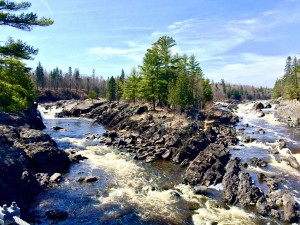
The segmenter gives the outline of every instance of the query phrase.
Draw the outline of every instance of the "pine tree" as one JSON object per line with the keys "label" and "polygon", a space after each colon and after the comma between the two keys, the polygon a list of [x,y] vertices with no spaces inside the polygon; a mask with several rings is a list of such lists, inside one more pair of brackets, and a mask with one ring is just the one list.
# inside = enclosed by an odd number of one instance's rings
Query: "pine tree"
{"label": "pine tree", "polygon": [[138,94],[138,89],[140,85],[141,78],[135,68],[132,68],[131,72],[126,81],[125,80],[124,89],[123,95],[125,99],[133,101],[135,103],[138,97],[139,93]]}
{"label": "pine tree", "polygon": [[109,79],[109,80],[107,84],[107,87],[106,96],[109,101],[113,101],[116,100],[116,82],[113,76]]}
{"label": "pine tree", "polygon": [[[11,38],[8,38],[8,40],[4,46],[0,46],[0,91],[0,110],[7,110],[12,111],[27,107],[31,105],[35,99],[34,86],[31,80],[30,81],[29,71],[25,64],[19,61],[23,59],[32,59],[32,55],[36,55],[39,51],[28,45],[20,40],[15,41]],[[14,1],[8,1],[0,0],[0,26],[9,26],[26,31],[30,31],[35,26],[47,26],[53,24],[52,20],[44,18],[39,19],[35,13],[17,13],[27,9],[32,5],[28,2],[15,3]]]}

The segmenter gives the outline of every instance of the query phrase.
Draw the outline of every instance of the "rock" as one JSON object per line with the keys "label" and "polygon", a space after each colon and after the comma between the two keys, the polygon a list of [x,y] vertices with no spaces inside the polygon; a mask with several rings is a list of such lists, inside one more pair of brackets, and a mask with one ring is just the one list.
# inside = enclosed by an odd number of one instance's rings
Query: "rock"
{"label": "rock", "polygon": [[259,110],[264,109],[264,105],[260,102],[256,102],[253,106],[252,109],[255,110]]}
{"label": "rock", "polygon": [[282,198],[283,200],[283,219],[288,222],[291,223],[295,223],[299,222],[299,218],[297,215],[298,205],[294,198],[290,195],[292,194],[284,194]]}
{"label": "rock", "polygon": [[225,172],[224,168],[229,159],[229,153],[222,144],[210,144],[206,149],[199,153],[195,160],[193,160],[187,169],[184,176],[184,181],[194,185],[199,184],[207,186],[211,185],[215,185],[221,182]]}
{"label": "rock", "polygon": [[258,157],[254,157],[250,159],[252,165],[254,165],[260,167],[265,167],[269,164],[267,162],[261,159],[256,158]]}
{"label": "rock", "polygon": [[46,214],[45,212],[47,219],[51,220],[55,220],[60,221],[64,220],[68,217],[68,213],[64,211],[57,209],[53,209],[55,210],[50,210],[46,211]]}
{"label": "rock", "polygon": [[226,172],[223,178],[222,185],[223,183],[223,187],[224,197],[225,201],[231,204],[234,204],[238,202],[237,195],[238,191],[239,179],[239,173],[241,170],[239,166],[240,160],[239,158],[231,158],[227,164],[225,170],[226,168]]}
{"label": "rock", "polygon": [[6,204],[11,202],[16,201],[20,207],[25,209],[29,207],[29,205],[34,199],[41,189],[39,184],[35,176],[31,170],[27,157],[23,149],[11,146],[4,145],[0,144],[0,205]]}
{"label": "rock", "polygon": [[194,186],[194,193],[200,195],[207,195],[208,189],[206,186],[203,186],[199,185],[201,186],[197,185],[199,186]]}
{"label": "rock", "polygon": [[135,114],[140,115],[144,114],[144,113],[148,112],[148,107],[146,106],[142,106],[140,107],[136,110]]}
{"label": "rock", "polygon": [[267,103],[265,107],[265,109],[268,109],[272,108],[271,104],[269,103]]}
{"label": "rock", "polygon": [[238,194],[237,197],[241,205],[245,206],[253,204],[255,204],[262,195],[263,197],[263,194],[259,188],[254,185],[250,176],[249,173],[244,172],[240,172],[239,175],[239,183],[237,193]]}
{"label": "rock", "polygon": [[63,130],[64,130],[64,128],[57,126],[52,127],[51,129],[56,131]]}
{"label": "rock", "polygon": [[38,173],[36,174],[35,175],[35,176],[37,180],[42,187],[46,187],[49,183],[49,177],[47,173]]}
{"label": "rock", "polygon": [[89,176],[87,177],[86,177],[84,181],[87,183],[90,183],[95,182],[99,179],[97,177],[93,176]]}
{"label": "rock", "polygon": [[172,150],[168,149],[170,150],[166,150],[164,154],[162,156],[163,159],[170,159],[171,158],[173,153]]}
{"label": "rock", "polygon": [[259,118],[266,116],[264,115],[266,114],[262,111],[260,110],[256,112],[256,116]]}
{"label": "rock", "polygon": [[273,209],[270,210],[270,215],[276,219],[280,219],[281,217],[279,212],[277,211],[279,210]]}
{"label": "rock", "polygon": [[82,176],[80,178],[79,176],[76,180],[76,182],[84,182],[84,181],[86,177]]}
{"label": "rock", "polygon": [[62,175],[59,173],[54,173],[50,178],[50,182],[53,183],[57,183],[61,181]]}
{"label": "rock", "polygon": [[30,162],[34,168],[37,173],[45,173],[52,174],[56,172],[63,172],[69,168],[70,162],[67,154],[63,151],[58,149],[56,144],[49,135],[41,131],[31,129],[27,129],[23,128],[20,133],[20,137],[22,141],[26,147],[25,151],[29,158],[30,158]]}
{"label": "rock", "polygon": [[265,196],[263,196],[259,198],[256,204],[256,208],[258,213],[264,216],[267,216],[269,211],[270,210],[266,200]]}

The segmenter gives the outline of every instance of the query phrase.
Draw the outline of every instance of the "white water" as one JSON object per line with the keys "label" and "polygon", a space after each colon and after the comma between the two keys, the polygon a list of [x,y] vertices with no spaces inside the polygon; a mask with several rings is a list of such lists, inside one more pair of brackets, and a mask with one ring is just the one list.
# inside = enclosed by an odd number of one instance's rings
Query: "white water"
{"label": "white water", "polygon": [[[180,174],[182,173],[177,166],[170,163],[147,165],[140,161],[134,161],[129,153],[125,153],[111,147],[104,146],[99,143],[99,139],[87,140],[86,135],[87,131],[100,136],[104,129],[99,125],[92,125],[91,121],[80,119],[54,119],[53,115],[60,109],[52,109],[43,115],[49,133],[54,137],[60,146],[66,150],[74,149],[81,150],[77,153],[85,156],[89,159],[72,166],[69,173],[65,175],[64,180],[60,185],[49,190],[38,198],[34,209],[44,211],[54,208],[62,208],[70,213],[67,220],[60,222],[60,224],[152,224],[176,224],[180,225],[189,224],[200,225],[215,222],[219,224],[265,224],[268,219],[264,220],[252,213],[243,210],[237,207],[228,207],[206,196],[194,194],[193,188],[188,185],[181,184]],[[99,177],[99,181],[93,184],[82,184],[75,181],[81,175],[91,175]],[[65,130],[57,132],[51,131],[51,126],[63,126]],[[210,188],[222,190],[222,184]],[[47,220],[41,220],[43,224],[48,224]],[[44,108],[41,112],[47,112]],[[164,164],[169,168],[163,168]]]}

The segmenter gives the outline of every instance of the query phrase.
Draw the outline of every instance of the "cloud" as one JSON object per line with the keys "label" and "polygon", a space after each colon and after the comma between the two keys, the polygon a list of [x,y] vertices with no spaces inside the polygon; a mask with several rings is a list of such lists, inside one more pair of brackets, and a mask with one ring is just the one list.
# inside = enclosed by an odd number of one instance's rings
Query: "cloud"
{"label": "cloud", "polygon": [[131,46],[134,45],[137,47],[122,48],[110,47],[111,46],[103,47],[97,47],[89,49],[89,54],[95,56],[99,58],[106,59],[118,57],[121,57],[127,59],[136,63],[140,63],[142,61],[145,50],[146,49],[137,46],[133,43],[129,43]]}
{"label": "cloud", "polygon": [[205,71],[207,76],[214,79],[215,81],[219,81],[220,79],[224,79],[229,82],[232,83],[246,84],[256,86],[267,86],[272,87],[277,78],[281,77],[283,72],[286,56],[266,56],[249,53],[242,53],[232,57],[226,64],[220,65],[211,66],[209,70]]}

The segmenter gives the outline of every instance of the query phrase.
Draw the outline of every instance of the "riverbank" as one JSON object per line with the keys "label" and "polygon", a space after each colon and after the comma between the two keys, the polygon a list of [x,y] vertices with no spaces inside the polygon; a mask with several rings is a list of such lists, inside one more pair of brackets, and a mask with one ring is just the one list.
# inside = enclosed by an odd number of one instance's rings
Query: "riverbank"
{"label": "riverbank", "polygon": [[278,100],[277,102],[276,100],[277,106],[277,115],[280,121],[287,123],[289,126],[294,127],[299,127],[300,125],[300,101],[294,100],[289,101],[287,100]]}
{"label": "riverbank", "polygon": [[[175,114],[166,110],[150,111],[147,105],[139,106],[126,103],[112,103],[98,100],[96,108],[90,103],[77,103],[70,108],[61,112],[58,116],[80,116],[92,119],[108,127],[108,131],[102,137],[91,134],[88,138],[97,140],[111,146],[128,151],[135,155],[135,159],[142,160],[149,163],[158,160],[170,160],[186,169],[184,181],[195,186],[195,192],[204,193],[210,185],[222,184],[224,200],[227,204],[233,204],[248,208],[255,206],[257,212],[262,215],[269,216],[289,222],[299,222],[299,213],[298,204],[290,193],[277,185],[274,179],[270,177],[260,181],[268,187],[263,191],[257,179],[261,174],[256,172],[254,176],[245,169],[247,164],[263,165],[265,163],[259,159],[243,162],[238,158],[231,157],[231,151],[237,142],[236,130],[233,125],[237,122],[237,117],[232,111],[237,109],[236,105],[219,104],[202,113],[188,112],[180,114]],[[259,117],[264,117],[261,107],[252,108],[252,113]],[[281,144],[274,144],[274,149],[280,148]],[[248,142],[248,138],[244,137],[243,142]]]}
{"label": "riverbank", "polygon": [[0,112],[0,205],[7,204],[11,204],[11,202],[17,202],[23,213],[27,212],[36,195],[51,182],[55,183],[59,180],[60,174],[64,172],[69,168],[70,160],[66,153],[58,149],[56,144],[49,135],[40,130],[45,128],[41,117],[36,108],[36,106],[18,113],[10,113]]}

